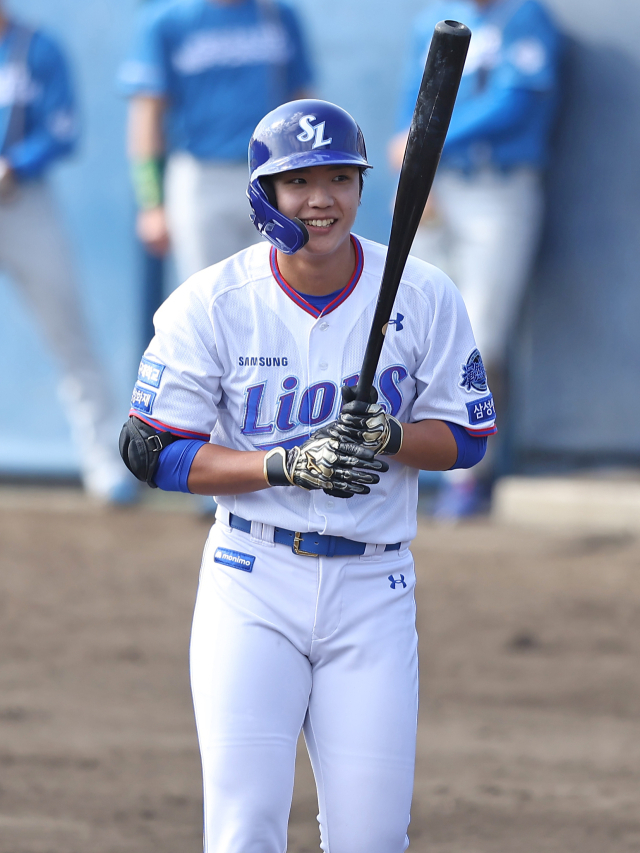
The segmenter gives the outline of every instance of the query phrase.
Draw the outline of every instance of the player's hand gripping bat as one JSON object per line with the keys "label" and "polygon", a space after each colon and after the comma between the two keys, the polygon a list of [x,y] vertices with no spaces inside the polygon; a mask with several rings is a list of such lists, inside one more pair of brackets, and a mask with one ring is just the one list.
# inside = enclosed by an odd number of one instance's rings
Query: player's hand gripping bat
{"label": "player's hand gripping bat", "polygon": [[409,133],[399,180],[388,250],[376,308],[355,394],[356,401],[368,402],[387,327],[400,281],[433,181],[440,158],[455,102],[471,36],[469,28],[455,21],[443,21],[436,25],[430,47]]}

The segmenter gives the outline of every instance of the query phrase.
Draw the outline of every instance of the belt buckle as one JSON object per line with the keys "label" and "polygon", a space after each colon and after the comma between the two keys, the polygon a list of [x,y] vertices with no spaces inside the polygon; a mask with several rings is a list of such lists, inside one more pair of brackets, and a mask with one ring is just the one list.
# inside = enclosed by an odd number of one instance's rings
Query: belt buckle
{"label": "belt buckle", "polygon": [[318,554],[301,550],[300,545],[302,538],[303,533],[299,532],[294,532],[294,538],[292,548],[293,552],[297,555],[317,557]]}

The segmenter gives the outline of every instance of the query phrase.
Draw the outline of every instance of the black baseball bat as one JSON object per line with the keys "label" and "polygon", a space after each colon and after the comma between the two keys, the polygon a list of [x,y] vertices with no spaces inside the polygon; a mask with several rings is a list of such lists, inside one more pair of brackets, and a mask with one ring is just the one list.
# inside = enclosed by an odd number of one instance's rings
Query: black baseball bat
{"label": "black baseball bat", "polygon": [[455,102],[471,36],[469,28],[460,22],[442,21],[436,25],[432,39],[406,145],[393,214],[390,238],[378,299],[356,390],[356,400],[368,402],[386,331],[401,278],[433,181],[441,155]]}

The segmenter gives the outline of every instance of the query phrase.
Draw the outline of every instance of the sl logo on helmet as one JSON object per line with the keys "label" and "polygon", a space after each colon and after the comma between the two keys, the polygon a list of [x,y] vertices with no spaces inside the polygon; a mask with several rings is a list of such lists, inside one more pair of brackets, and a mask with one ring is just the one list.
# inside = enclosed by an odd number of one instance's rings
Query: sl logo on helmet
{"label": "sl logo on helmet", "polygon": [[313,149],[327,145],[332,142],[332,138],[326,139],[323,138],[324,134],[325,122],[323,121],[314,126],[310,123],[316,119],[316,115],[309,115],[302,117],[299,121],[299,125],[304,131],[295,137],[302,142],[308,142],[315,138],[312,148]]}

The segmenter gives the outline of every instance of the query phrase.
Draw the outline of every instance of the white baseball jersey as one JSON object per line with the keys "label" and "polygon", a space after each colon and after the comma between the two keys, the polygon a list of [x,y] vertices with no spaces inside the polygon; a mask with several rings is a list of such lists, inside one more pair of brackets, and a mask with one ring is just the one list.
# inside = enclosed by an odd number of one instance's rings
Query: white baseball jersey
{"label": "white baseball jersey", "polygon": [[[142,359],[130,414],[186,437],[198,437],[234,449],[246,451],[295,446],[338,415],[341,404],[340,385],[356,385],[373,316],[387,248],[371,241],[352,237],[358,261],[351,281],[321,314],[286,283],[279,272],[275,250],[266,243],[256,245],[194,275],[167,299],[155,316],[156,333]],[[380,403],[402,422],[439,419],[459,424],[477,436],[495,432],[493,402],[463,301],[453,283],[438,268],[409,257],[397,295],[375,379]],[[416,534],[417,470],[389,458],[390,469],[368,495],[344,500],[332,498],[320,490],[309,492],[293,487],[277,487],[248,494],[215,496],[220,506],[246,519],[299,531],[317,531],[376,544],[410,541]]]}

